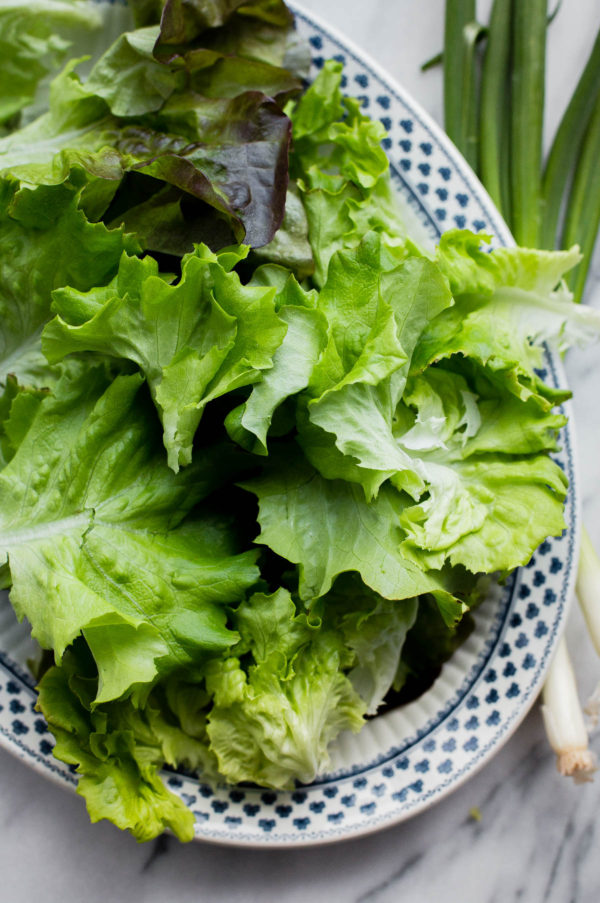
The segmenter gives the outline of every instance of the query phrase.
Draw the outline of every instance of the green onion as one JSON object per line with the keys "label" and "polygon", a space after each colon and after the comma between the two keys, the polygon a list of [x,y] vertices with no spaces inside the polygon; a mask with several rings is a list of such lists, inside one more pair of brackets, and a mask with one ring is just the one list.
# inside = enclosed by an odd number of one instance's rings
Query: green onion
{"label": "green onion", "polygon": [[443,52],[439,52],[424,62],[421,66],[421,71],[424,72],[436,67],[438,65],[442,64],[444,57]]}
{"label": "green onion", "polygon": [[600,88],[600,32],[599,30],[593,49],[574,93],[566,110],[554,139],[544,174],[542,190],[542,225],[541,242],[543,247],[555,248],[558,221],[567,183],[572,174],[575,153],[579,151],[585,131],[589,123]]}
{"label": "green onion", "polygon": [[[421,64],[421,71],[424,72],[429,70],[443,63],[444,59],[444,53],[442,50]],[[477,32],[475,43],[478,46],[487,37],[488,31],[487,27],[480,26]]]}
{"label": "green onion", "polygon": [[510,106],[507,102],[509,91],[510,30],[511,21],[511,0],[495,0],[492,11],[488,33],[488,40],[483,67],[481,89],[480,128],[480,173],[482,181],[488,192],[505,219],[509,220],[510,201],[509,178],[509,154],[503,150],[503,142],[509,134]]}
{"label": "green onion", "polygon": [[530,247],[538,246],[540,227],[540,178],[542,163],[543,114],[544,101],[547,0],[517,0],[514,5],[513,22],[512,115],[511,144],[512,231],[518,244]]}
{"label": "green onion", "polygon": [[481,28],[475,21],[475,0],[447,0],[445,26],[444,63],[444,102],[445,128],[448,135],[472,167],[476,169],[478,140],[477,127],[477,84],[475,68],[475,48]]}
{"label": "green onion", "polygon": [[[600,33],[553,142],[546,168],[542,179],[542,150],[545,71],[546,29],[560,8],[560,0],[548,20],[546,0],[494,0],[483,64],[480,118],[480,176],[490,195],[507,220],[519,245],[554,247],[558,223],[567,186],[572,176],[561,246],[581,245],[583,260],[571,280],[575,300],[580,301],[600,224]],[[556,751],[559,772],[587,781],[595,768],[565,639],[560,642],[544,686],[542,711],[550,743]],[[473,145],[467,141],[468,125],[477,117],[474,50],[475,41],[468,49],[469,28],[482,28],[474,24],[474,3],[447,0],[444,55],[445,67],[444,89],[446,130],[465,156],[468,144],[471,164],[476,157]],[[584,528],[576,591],[593,641],[600,655],[600,563]],[[600,712],[600,687],[589,702],[589,710],[597,720]]]}
{"label": "green onion", "polygon": [[556,17],[559,12],[562,5],[562,0],[558,0],[557,4],[553,11],[549,15],[547,21],[547,25],[550,26]]}
{"label": "green onion", "polygon": [[586,623],[590,637],[599,656],[600,654],[600,561],[595,551],[587,531],[583,527],[581,541],[581,546],[576,587],[576,592]]}
{"label": "green onion", "polygon": [[576,782],[589,781],[596,768],[595,760],[593,754],[589,749],[588,735],[580,703],[574,674],[566,642],[564,636],[559,642],[544,684],[542,712],[546,730],[550,744],[557,756],[557,769],[561,774],[573,777]]}
{"label": "green onion", "polygon": [[581,301],[600,223],[600,92],[596,95],[595,107],[582,143],[565,216],[565,226],[562,241],[564,247],[579,243],[583,258],[569,281],[573,291],[575,301]]}
{"label": "green onion", "polygon": [[[444,57],[444,52],[440,51],[422,63],[420,68],[422,72],[428,71],[443,63]],[[549,14],[546,25],[550,26],[556,17],[562,5],[562,0],[559,0],[554,10]],[[482,25],[478,32],[476,43],[478,46],[488,35],[488,28]],[[510,7],[511,0],[504,0]]]}

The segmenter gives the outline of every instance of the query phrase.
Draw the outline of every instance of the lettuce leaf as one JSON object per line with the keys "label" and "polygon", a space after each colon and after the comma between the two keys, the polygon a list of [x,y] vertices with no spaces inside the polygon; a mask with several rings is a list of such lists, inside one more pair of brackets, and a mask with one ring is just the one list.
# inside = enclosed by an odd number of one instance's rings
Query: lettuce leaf
{"label": "lettuce leaf", "polygon": [[400,545],[403,536],[399,521],[406,502],[392,487],[383,487],[376,499],[367,504],[360,488],[340,480],[325,480],[291,447],[270,456],[261,476],[244,483],[243,487],[257,495],[259,502],[259,523],[262,531],[255,541],[266,545],[283,558],[299,565],[299,591],[301,598],[309,602],[327,593],[337,575],[350,571],[357,571],[366,585],[385,598],[401,600],[432,591],[450,624],[460,618],[466,607],[452,593],[450,575],[426,570],[403,555]]}
{"label": "lettuce leaf", "polygon": [[251,394],[245,403],[232,411],[225,420],[225,425],[231,438],[245,448],[259,455],[267,455],[267,436],[275,411],[284,400],[306,388],[316,365],[326,344],[327,321],[323,314],[314,307],[316,300],[316,292],[305,293],[292,274],[278,267],[266,265],[256,271],[250,284],[255,285],[275,285],[278,289],[274,302],[279,317],[288,327],[282,342],[273,355],[272,369],[264,371],[260,382],[253,386]]}
{"label": "lettuce leaf", "polygon": [[[156,121],[162,132],[181,136],[180,142],[154,141],[160,153],[169,152],[169,142],[174,151],[204,174],[221,200],[219,204],[210,200],[208,192],[200,192],[196,176],[190,181],[179,174],[173,163],[166,172],[159,159],[146,165],[136,164],[136,169],[167,181],[231,216],[238,239],[244,237],[236,225],[236,216],[244,226],[246,243],[256,247],[264,246],[273,238],[283,221],[288,175],[288,150],[291,129],[289,120],[266,92],[251,85],[249,90],[232,97],[204,96],[195,92],[172,97],[162,108]],[[134,157],[139,157],[141,145],[132,144]],[[126,138],[123,147],[128,153],[131,149]],[[148,147],[152,153],[152,141]]]}
{"label": "lettuce leaf", "polygon": [[572,304],[572,295],[559,281],[580,259],[577,247],[560,253],[517,248],[501,248],[488,253],[480,249],[479,236],[452,230],[441,238],[438,264],[449,280],[457,304],[434,320],[424,333],[412,367],[420,371],[433,362],[455,355],[461,355],[485,366],[489,377],[502,389],[507,388],[524,401],[532,397],[541,406],[549,410],[557,401],[556,393],[544,384],[535,371],[542,367],[543,342],[563,351],[571,345],[583,343],[600,334],[600,315],[590,307]]}
{"label": "lettuce leaf", "polygon": [[[508,392],[501,398],[479,404],[464,378],[458,373],[430,368],[424,374],[410,379],[403,400],[416,414],[415,423],[404,432],[396,432],[396,440],[412,459],[415,472],[422,478],[426,492],[418,503],[405,509],[399,519],[408,536],[402,547],[404,553],[424,566],[441,568],[447,558],[454,564],[463,564],[472,571],[508,571],[528,561],[532,550],[548,535],[559,535],[564,527],[562,505],[566,490],[566,479],[562,470],[544,452],[555,449],[557,431],[564,423],[564,417],[545,412],[532,402],[519,402]],[[405,481],[401,474],[392,476],[392,482],[401,489]]]}
{"label": "lettuce leaf", "polygon": [[[348,654],[338,633],[321,629],[297,609],[288,592],[281,588],[272,595],[256,594],[238,608],[234,621],[242,639],[235,655],[210,662],[206,670],[206,686],[214,701],[208,719],[207,732],[221,772],[231,782],[252,781],[264,786],[283,788],[293,787],[295,778],[308,783],[328,764],[328,744],[343,729],[357,730],[362,726],[365,704],[342,669]],[[251,654],[251,663],[243,666],[241,656]]]}
{"label": "lettuce leaf", "polygon": [[48,389],[37,389],[33,387],[20,385],[14,375],[9,374],[6,380],[3,393],[0,397],[0,467],[3,467],[11,460],[35,417],[41,402],[48,394]]}
{"label": "lettuce leaf", "polygon": [[87,32],[98,31],[102,24],[102,16],[99,10],[84,0],[36,0],[26,3],[7,1],[0,8],[0,57],[2,64],[0,71],[0,124],[11,119],[34,100],[39,83],[50,73],[57,70],[75,40]]}
{"label": "lettuce leaf", "polygon": [[[228,99],[205,100],[202,108],[195,96],[180,95],[177,117],[196,106],[196,127],[202,131],[202,140],[191,140],[184,134],[158,130],[146,121],[135,123],[129,118],[121,119],[111,113],[108,103],[93,89],[97,82],[106,86],[106,76],[93,69],[88,82],[84,85],[74,71],[75,60],[53,81],[50,92],[50,109],[36,120],[0,140],[0,175],[13,177],[36,185],[58,185],[68,179],[74,167],[84,170],[89,179],[114,183],[113,192],[127,171],[139,171],[176,187],[206,203],[228,218],[239,241],[245,237],[249,244],[259,246],[269,243],[283,218],[287,180],[287,154],[290,135],[290,122],[277,105],[254,85]],[[158,95],[167,91],[161,64],[146,60],[152,71],[157,67],[163,80],[138,73],[144,84],[149,83],[144,96],[153,107]],[[102,93],[112,102],[112,87],[117,89],[116,97],[121,98],[121,82],[132,74],[128,70],[122,78],[116,78]]]}
{"label": "lettuce leaf", "polygon": [[469,570],[482,572],[507,571],[529,562],[533,551],[548,536],[558,536],[564,531],[563,503],[566,496],[567,480],[562,469],[546,455],[517,458],[487,455],[480,458],[474,456],[461,464],[455,460],[449,465],[430,462],[424,466],[427,476],[427,496],[422,502],[406,509],[399,521],[409,537],[402,545],[402,552],[426,568],[441,568],[448,558],[452,564],[464,564]]}
{"label": "lettuce leaf", "polygon": [[[219,216],[214,208],[179,189],[148,177],[136,174],[136,179],[148,180],[152,187],[159,186],[153,193],[149,193],[140,200],[134,197],[130,186],[125,179],[113,203],[106,212],[105,219],[109,220],[110,228],[122,227],[126,232],[134,233],[142,249],[153,253],[166,254],[177,258],[194,251],[194,244],[206,244],[213,252],[235,243],[234,234],[225,216]],[[116,210],[114,206],[119,205],[123,193],[127,209]]]}
{"label": "lettuce leaf", "polygon": [[372,591],[354,574],[345,574],[337,579],[332,589],[312,611],[322,613],[323,623],[330,629],[340,632],[354,659],[348,677],[361,698],[365,701],[368,716],[375,714],[392,686],[398,670],[407,634],[414,625],[420,601],[416,598],[399,601],[385,599]]}
{"label": "lettuce leaf", "polygon": [[40,336],[44,324],[49,320],[52,290],[66,284],[83,291],[102,285],[113,277],[123,250],[134,254],[138,247],[135,237],[124,235],[121,230],[108,230],[102,223],[90,224],[79,207],[80,189],[68,184],[56,187],[20,188],[14,181],[0,181],[0,380],[5,383],[8,373],[16,375],[21,382],[41,386],[53,384],[57,373],[49,367],[41,352]]}
{"label": "lettuce leaf", "polygon": [[258,579],[254,552],[235,555],[220,523],[199,511],[185,519],[192,506],[230,476],[232,460],[222,449],[206,450],[183,476],[175,476],[168,468],[156,443],[153,416],[138,375],[119,377],[107,387],[102,368],[82,368],[78,377],[63,377],[54,395],[43,400],[15,455],[0,474],[0,549],[8,561],[12,580],[11,601],[20,619],[26,615],[41,646],[52,649],[59,664],[66,648],[83,632],[99,671],[98,703],[135,692],[141,699],[158,676],[191,664],[234,643],[237,636],[227,628],[223,606],[237,600]]}
{"label": "lettuce leaf", "polygon": [[43,347],[49,361],[56,362],[71,352],[83,350],[101,352],[135,361],[146,376],[164,426],[164,441],[170,465],[175,471],[192,460],[192,441],[206,405],[211,401],[233,390],[256,382],[264,371],[273,367],[273,355],[285,336],[287,325],[275,312],[275,288],[270,286],[244,286],[231,267],[246,255],[247,248],[234,248],[217,255],[200,245],[196,251],[183,259],[181,280],[172,286],[159,276],[156,262],[149,256],[143,260],[123,256],[116,279],[108,287],[83,294],[68,289],[54,294],[54,304],[59,316],[44,330]]}
{"label": "lettuce leaf", "polygon": [[201,36],[206,41],[206,33],[213,29],[218,29],[233,22],[238,25],[249,19],[254,31],[261,21],[272,25],[286,28],[292,24],[293,20],[290,12],[281,0],[213,0],[210,4],[197,0],[130,0],[138,24],[143,25],[155,24],[160,21],[160,44],[186,44]]}
{"label": "lettuce leaf", "polygon": [[159,27],[153,55],[162,63],[185,69],[196,89],[203,83],[204,95],[219,96],[235,96],[242,88],[261,85],[266,94],[283,102],[291,95],[299,92],[301,86],[298,78],[307,76],[310,65],[310,53],[307,42],[298,39],[293,29],[293,16],[282,0],[253,0],[241,3],[236,0],[218,0],[207,5],[199,0],[168,0],[164,4],[150,0],[132,0],[137,25]]}
{"label": "lettuce leaf", "polygon": [[147,27],[124,33],[108,48],[94,66],[86,82],[87,91],[104,99],[115,116],[132,117],[157,111],[174,92],[185,85],[185,76],[183,72],[158,63],[153,54],[159,31],[158,27]]}
{"label": "lettuce leaf", "polygon": [[291,270],[300,281],[314,273],[314,263],[312,250],[308,237],[308,222],[303,204],[296,183],[292,181],[287,189],[285,213],[282,223],[271,242],[261,248],[254,250],[254,257],[257,261],[279,264]]}
{"label": "lettuce leaf", "polygon": [[381,237],[370,232],[356,250],[336,253],[331,260],[327,281],[319,296],[318,306],[329,322],[328,347],[311,377],[307,415],[310,425],[335,437],[336,449],[356,465],[351,472],[344,463],[335,467],[336,455],[327,455],[326,469],[322,469],[322,435],[304,427],[301,431],[301,443],[311,462],[329,478],[338,477],[362,483],[367,499],[375,494],[381,484],[394,473],[406,472],[405,490],[419,493],[423,482],[413,474],[410,462],[393,435],[393,422],[397,406],[403,392],[412,356],[420,335],[430,321],[454,302],[436,265],[425,258],[411,258],[398,264],[387,260]]}
{"label": "lettuce leaf", "polygon": [[76,768],[80,776],[76,790],[85,799],[91,822],[107,818],[122,829],[129,829],[139,842],[151,840],[168,828],[185,842],[194,838],[194,816],[184,802],[169,791],[160,778],[159,771],[165,761],[174,760],[175,749],[179,761],[187,760],[196,766],[205,755],[203,744],[168,722],[159,708],[150,700],[142,711],[125,702],[99,708],[93,705],[97,681],[92,661],[80,643],[64,656],[61,667],[51,667],[40,681],[38,705],[56,739],[53,755]]}
{"label": "lettuce leaf", "polygon": [[342,64],[331,60],[326,62],[319,74],[295,105],[289,108],[292,123],[294,143],[289,169],[301,190],[309,227],[309,235],[314,257],[314,280],[319,287],[326,281],[329,262],[336,251],[355,248],[369,230],[377,231],[388,246],[403,247],[407,240],[399,209],[390,181],[388,159],[380,144],[386,133],[384,126],[361,113],[358,101],[342,96]]}

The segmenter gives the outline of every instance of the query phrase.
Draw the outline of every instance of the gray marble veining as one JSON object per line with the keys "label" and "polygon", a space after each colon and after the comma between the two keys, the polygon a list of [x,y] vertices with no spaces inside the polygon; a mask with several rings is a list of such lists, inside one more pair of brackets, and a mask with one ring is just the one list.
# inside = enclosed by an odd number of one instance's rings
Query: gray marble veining
{"label": "gray marble veining", "polygon": [[[108,824],[90,825],[82,802],[0,750],[0,874],[0,900],[21,903],[32,901],[150,903],[201,901],[315,903],[437,903],[597,903],[600,899],[600,862],[597,854],[600,781],[579,787],[557,776],[536,708],[492,762],[448,798],[409,822],[368,837],[328,847],[298,851],[251,851],[196,844],[183,847],[169,837],[141,847]],[[307,0],[304,5],[340,28],[398,78],[437,120],[441,119],[440,72],[419,73],[419,64],[441,48],[444,0]],[[585,522],[596,545],[600,547],[600,409],[597,396],[599,348],[572,352],[566,363],[574,397]],[[564,0],[562,14],[549,33],[548,135],[563,110],[600,21],[597,0]],[[600,663],[587,638],[579,612],[574,608],[568,629],[583,698],[590,694],[600,676]],[[597,253],[587,301],[600,308],[600,257]],[[600,733],[592,736],[592,746],[600,753]],[[482,813],[478,822],[469,813],[474,806]]]}

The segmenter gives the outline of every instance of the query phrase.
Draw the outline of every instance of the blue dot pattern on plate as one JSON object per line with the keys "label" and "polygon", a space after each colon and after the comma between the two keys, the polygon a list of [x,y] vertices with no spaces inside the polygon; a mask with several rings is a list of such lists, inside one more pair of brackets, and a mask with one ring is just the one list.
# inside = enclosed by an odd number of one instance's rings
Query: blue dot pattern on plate
{"label": "blue dot pattern on plate", "polygon": [[[490,754],[515,724],[538,689],[564,615],[573,580],[574,540],[577,507],[571,436],[568,429],[563,434],[559,461],[571,483],[565,516],[569,528],[561,538],[544,541],[528,565],[509,579],[484,648],[453,698],[411,736],[401,737],[374,760],[292,791],[278,792],[250,787],[209,787],[184,774],[164,773],[167,784],[195,813],[197,835],[234,843],[263,844],[299,844],[344,837],[398,821],[440,797]],[[472,174],[413,102],[330,33],[299,13],[298,28],[310,40],[315,74],[330,56],[345,62],[346,92],[360,96],[364,108],[383,122],[389,133],[385,143],[398,191],[433,241],[443,229],[456,227],[491,231],[501,244],[511,243],[509,234]],[[73,786],[77,780],[71,769],[52,758],[53,740],[36,708],[32,678],[6,654],[0,651],[0,742],[33,766]],[[564,384],[559,361],[546,354],[546,378],[554,385]]]}

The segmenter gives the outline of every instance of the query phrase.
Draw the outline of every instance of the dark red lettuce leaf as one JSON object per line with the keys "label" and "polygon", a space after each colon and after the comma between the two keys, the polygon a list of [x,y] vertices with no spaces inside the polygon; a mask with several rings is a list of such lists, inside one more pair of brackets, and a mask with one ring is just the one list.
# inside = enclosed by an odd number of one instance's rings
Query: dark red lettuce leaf
{"label": "dark red lettuce leaf", "polygon": [[105,101],[87,93],[73,72],[66,72],[60,77],[73,96],[65,100],[62,91],[48,113],[0,142],[0,173],[41,185],[55,185],[72,178],[76,169],[87,183],[84,190],[86,209],[94,219],[102,217],[125,173],[138,171],[173,186],[206,203],[228,218],[236,239],[257,248],[269,243],[283,220],[288,179],[288,154],[292,123],[273,100],[259,92],[245,92],[231,99],[208,99],[191,93],[174,95],[161,112],[132,120],[111,116]]}
{"label": "dark red lettuce leaf", "polygon": [[157,45],[174,44],[188,44],[211,30],[220,28],[231,22],[232,18],[247,18],[257,20],[281,28],[289,28],[293,23],[293,17],[283,0],[165,0],[130,0],[137,27],[160,24],[162,31]]}
{"label": "dark red lettuce leaf", "polygon": [[204,68],[191,76],[191,85],[197,93],[210,98],[232,98],[246,91],[259,91],[275,99],[282,107],[291,98],[300,92],[301,82],[285,69],[260,62],[236,57],[225,57],[218,60],[209,68]]}
{"label": "dark red lettuce leaf", "polygon": [[[106,219],[110,228],[123,227],[126,232],[134,232],[143,250],[178,257],[191,252],[195,244],[204,243],[215,252],[236,242],[227,217],[220,217],[213,208],[171,185],[166,185],[138,203],[111,216],[112,210],[108,211]],[[148,179],[159,184],[158,180]]]}
{"label": "dark red lettuce leaf", "polygon": [[172,44],[187,43],[198,37],[207,30],[223,26],[237,9],[245,4],[243,0],[190,0],[167,0],[164,6],[160,22],[161,32],[158,44]]}
{"label": "dark red lettuce leaf", "polygon": [[290,122],[276,103],[258,92],[247,92],[229,100],[208,100],[189,94],[180,96],[160,114],[159,121],[168,131],[155,131],[142,126],[132,126],[122,129],[116,146],[127,162],[127,168],[162,180],[205,202],[229,217],[236,239],[258,248],[270,241],[283,220],[288,179],[288,154],[291,131]]}

